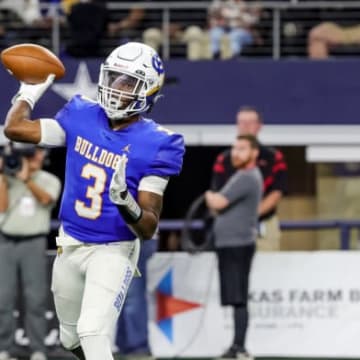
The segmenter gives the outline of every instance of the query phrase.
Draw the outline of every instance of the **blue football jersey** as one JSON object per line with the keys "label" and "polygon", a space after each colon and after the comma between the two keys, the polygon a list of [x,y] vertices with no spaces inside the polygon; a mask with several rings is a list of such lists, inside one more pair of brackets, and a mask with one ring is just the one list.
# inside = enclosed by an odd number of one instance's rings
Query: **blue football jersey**
{"label": "blue football jersey", "polygon": [[66,158],[65,181],[59,216],[66,233],[83,242],[96,243],[102,243],[132,240],[136,238],[122,218],[116,206],[109,199],[109,190],[110,182],[120,156],[127,155],[126,181],[130,192],[136,200],[140,180],[145,176],[152,175],[166,177],[178,174],[181,170],[184,151],[184,142],[182,136],[171,132],[150,119],[141,117],[138,121],[119,131],[113,131],[109,125],[107,116],[101,107],[96,103],[77,95],[70,100],[57,114],[55,118],[66,133],[66,145],[67,149]]}

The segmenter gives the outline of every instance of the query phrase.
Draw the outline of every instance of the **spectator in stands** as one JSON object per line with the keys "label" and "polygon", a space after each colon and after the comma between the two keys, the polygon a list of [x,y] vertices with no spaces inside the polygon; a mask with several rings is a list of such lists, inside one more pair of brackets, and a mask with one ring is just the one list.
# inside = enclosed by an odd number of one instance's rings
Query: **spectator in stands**
{"label": "spectator in stands", "polygon": [[61,0],[61,7],[64,12],[66,15],[70,14],[72,6],[77,3],[81,1],[79,0]]}
{"label": "spectator in stands", "polygon": [[[204,2],[204,7],[175,10],[170,8],[171,12],[169,28],[165,30],[163,22],[163,9],[150,9],[146,10],[147,14],[147,28],[143,34],[143,40],[144,42],[158,51],[163,44],[166,31],[168,32],[170,45],[186,46],[186,55],[189,60],[197,60],[205,57],[204,52],[204,47],[205,35],[202,29],[204,29],[206,25],[206,8],[207,0],[199,0]],[[168,3],[168,0],[160,0],[160,2]],[[158,3],[158,0],[153,0]]]}
{"label": "spectator in stands", "polygon": [[43,25],[39,25],[46,28],[50,28],[53,26],[54,18],[56,15],[57,17],[57,21],[58,21],[60,25],[64,25],[66,19],[64,15],[65,15],[65,13],[61,5],[61,0],[40,0],[40,4],[44,5],[48,5],[46,6],[42,6],[41,11],[42,17],[42,21]]}
{"label": "spectator in stands", "polygon": [[34,28],[45,29],[49,29],[52,27],[53,19],[52,13],[48,12],[48,8],[41,9],[41,4],[49,5],[51,3],[56,3],[60,0],[2,0],[1,4],[3,8],[7,8],[15,14],[25,27]]}
{"label": "spectator in stands", "polygon": [[351,45],[360,44],[360,27],[359,25],[347,27],[341,26],[335,23],[329,22],[323,22],[311,29],[308,36],[308,54],[309,58],[314,59],[325,59],[329,57],[330,51],[332,48],[337,47],[343,45]]}
{"label": "spectator in stands", "polygon": [[107,27],[108,33],[111,37],[120,37],[120,43],[124,43],[128,41],[136,41],[140,40],[141,36],[142,30],[145,26],[144,21],[146,14],[146,10],[135,3],[140,2],[144,3],[149,0],[133,0],[134,5],[129,9],[120,9],[120,18],[115,21],[110,21]]}
{"label": "spectator in stands", "polygon": [[42,18],[40,6],[40,0],[3,0],[1,3],[2,6],[14,12],[25,25],[28,26],[34,25],[42,22]]}
{"label": "spectator in stands", "polygon": [[108,21],[108,12],[106,6],[101,1],[91,0],[82,1],[76,2],[70,7],[67,16],[67,20],[70,33],[70,38],[69,42],[66,46],[66,53],[75,57],[93,57],[105,55],[101,51],[100,42],[106,32],[106,28]]}
{"label": "spectator in stands", "polygon": [[230,43],[230,57],[235,58],[240,55],[245,45],[249,45],[254,43],[254,26],[258,23],[260,15],[260,8],[256,6],[249,6],[247,1],[240,0],[213,0],[209,9],[209,23],[210,27],[209,34],[210,38],[211,54],[213,58],[227,57],[226,54],[221,53],[221,46],[222,42],[227,36]]}
{"label": "spectator in stands", "polygon": [[[204,57],[200,54],[203,46],[204,34],[201,28],[205,26],[206,20],[206,0],[204,0],[204,7],[192,9],[171,10],[171,22],[168,29],[164,32],[163,15],[163,8],[152,8],[150,7],[146,9],[136,4],[138,2],[143,3],[150,2],[153,0],[135,0],[132,8],[128,9],[120,9],[116,14],[120,13],[120,18],[115,21],[111,21],[108,25],[108,33],[110,37],[119,37],[119,44],[129,41],[142,41],[159,52],[165,40],[165,36],[169,35],[170,45],[177,45],[179,46],[186,45],[187,49],[187,57],[190,59],[196,59]],[[155,3],[164,2],[164,8],[168,1],[164,0],[159,0]]]}
{"label": "spectator in stands", "polygon": [[16,44],[21,38],[21,42],[41,42],[42,39],[49,37],[49,29],[51,28],[53,20],[51,14],[41,10],[40,2],[44,2],[41,0],[3,0],[0,2],[4,11],[2,12],[0,30],[0,35],[2,38],[2,46],[7,47]]}
{"label": "spectator in stands", "polygon": [[0,360],[11,360],[9,353],[13,344],[15,325],[13,314],[18,289],[17,278],[19,270],[22,292],[25,298],[25,319],[26,333],[30,340],[30,346],[32,353],[30,360],[46,360],[44,340],[47,333],[45,315],[48,287],[47,270],[45,252],[47,244],[47,235],[50,230],[50,221],[51,211],[60,193],[61,187],[60,180],[52,174],[42,170],[45,153],[43,149],[30,145],[11,151],[8,147],[0,160],[1,164],[0,169]]}
{"label": "spectator in stands", "polygon": [[217,253],[220,279],[221,305],[231,305],[234,309],[234,325],[235,331],[233,344],[223,358],[252,359],[245,349],[245,341],[249,315],[247,307],[248,299],[249,277],[252,260],[255,252],[255,244],[257,233],[257,213],[262,194],[262,178],[260,170],[256,165],[256,160],[259,153],[259,145],[256,138],[252,135],[239,135],[231,148],[231,163],[235,171],[218,192],[207,191],[205,197],[208,208],[214,213],[214,236],[215,248]]}
{"label": "spectator in stands", "polygon": [[[280,250],[280,240],[281,236],[278,217],[277,216],[277,208],[283,196],[287,191],[287,166],[282,153],[278,150],[260,144],[260,150],[257,162],[264,180],[263,187],[263,197],[258,210],[259,222],[259,235],[257,241],[257,250],[268,251]],[[239,134],[251,134],[257,137],[262,127],[263,121],[261,114],[256,108],[248,106],[244,106],[237,112],[237,128]],[[213,169],[213,174],[211,184],[211,189],[217,191],[222,188],[235,171],[231,163],[230,150],[226,150],[217,156]]]}

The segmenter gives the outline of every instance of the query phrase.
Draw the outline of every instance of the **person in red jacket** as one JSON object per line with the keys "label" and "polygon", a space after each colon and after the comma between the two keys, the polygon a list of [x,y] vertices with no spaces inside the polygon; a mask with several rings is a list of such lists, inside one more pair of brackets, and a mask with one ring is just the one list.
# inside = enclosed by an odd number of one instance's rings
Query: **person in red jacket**
{"label": "person in red jacket", "polygon": [[[286,162],[282,153],[277,149],[260,144],[260,152],[257,160],[257,164],[261,171],[263,178],[263,197],[258,209],[259,221],[259,235],[257,241],[257,250],[272,251],[280,250],[280,239],[281,235],[277,211],[277,207],[283,196],[287,191],[287,181],[288,175]],[[250,134],[257,137],[262,127],[263,123],[262,115],[256,108],[248,106],[244,106],[237,112],[237,129],[239,134]],[[230,153],[230,149],[227,149],[218,155],[213,166],[211,185],[211,189],[215,191],[219,190],[236,170],[231,164]]]}

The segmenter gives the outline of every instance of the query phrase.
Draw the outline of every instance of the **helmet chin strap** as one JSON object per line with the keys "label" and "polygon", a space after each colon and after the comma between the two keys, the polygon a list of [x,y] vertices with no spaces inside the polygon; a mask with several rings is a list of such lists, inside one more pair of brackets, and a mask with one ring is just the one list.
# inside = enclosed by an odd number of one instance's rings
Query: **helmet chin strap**
{"label": "helmet chin strap", "polygon": [[127,119],[134,116],[139,115],[141,114],[139,113],[129,114],[119,115],[114,115],[112,116],[106,112],[108,117],[109,117],[110,120],[119,121],[124,121],[122,120]]}
{"label": "helmet chin strap", "polygon": [[161,94],[157,94],[159,95],[155,95],[153,99],[150,103],[146,111],[146,113],[150,113],[151,112],[153,107],[157,101],[163,97],[165,96]]}
{"label": "helmet chin strap", "polygon": [[[109,119],[116,121],[120,121],[136,115],[140,115],[142,113],[149,113],[154,105],[163,95],[158,94],[151,97],[145,98],[137,96],[125,109],[118,109],[122,106],[122,101],[120,101],[116,104],[117,103],[110,103],[108,107],[101,103],[101,99],[102,98],[98,97],[98,102],[100,106],[102,106]],[[135,102],[140,101],[139,108],[136,108]],[[130,107],[129,111],[127,109]]]}
{"label": "helmet chin strap", "polygon": [[106,112],[108,117],[109,117],[110,120],[119,121],[127,118],[131,116],[132,115],[128,116],[126,114],[122,115],[112,115],[107,112]]}

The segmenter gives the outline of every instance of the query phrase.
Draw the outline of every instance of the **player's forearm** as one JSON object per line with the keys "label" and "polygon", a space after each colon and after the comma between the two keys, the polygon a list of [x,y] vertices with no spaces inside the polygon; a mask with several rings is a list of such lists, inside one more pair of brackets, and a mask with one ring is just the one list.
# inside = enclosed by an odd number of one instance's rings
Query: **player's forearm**
{"label": "player's forearm", "polygon": [[7,116],[6,116],[4,132],[5,136],[11,140],[16,141],[28,142],[37,144],[40,140],[40,126],[39,122],[29,120],[31,112],[31,108],[27,102],[23,101],[16,101],[12,106],[8,112]]}
{"label": "player's forearm", "polygon": [[142,240],[148,240],[152,239],[156,231],[158,224],[158,219],[155,214],[149,211],[143,209],[141,217],[137,223],[132,224],[128,224],[134,233]]}
{"label": "player's forearm", "polygon": [[53,82],[55,78],[55,74],[50,74],[44,82],[36,84],[29,84],[22,82],[17,93],[12,100],[13,105],[10,109],[7,115],[5,125],[5,135],[10,139],[16,141],[26,142],[38,144],[41,139],[41,134],[40,121],[31,121],[30,118],[31,111],[34,107],[36,103],[47,89]]}
{"label": "player's forearm", "polygon": [[112,177],[109,188],[109,195],[110,199],[116,206],[123,219],[134,233],[142,240],[148,240],[152,238],[156,230],[162,208],[163,199],[162,195],[166,187],[167,181],[151,180],[143,181],[139,186],[139,190],[136,197],[129,191],[126,182],[126,177],[125,173],[126,165],[128,160],[126,156],[121,156]]}
{"label": "player's forearm", "polygon": [[[161,211],[161,202],[157,199],[151,202],[146,202],[146,206],[141,206],[138,201],[137,202],[128,191],[124,203],[120,205],[118,203],[117,207],[120,213],[124,220],[135,234],[142,240],[150,240],[153,236],[156,230],[158,223],[159,219],[159,215]],[[140,203],[142,202],[144,197],[149,197],[149,194],[142,193],[142,196],[140,196]],[[158,196],[154,195],[152,196],[156,198]]]}
{"label": "player's forearm", "polygon": [[124,220],[135,234],[142,240],[150,240],[153,236],[157,229],[162,207],[162,196],[151,192],[143,191],[139,191],[137,200],[134,198],[128,190],[127,190],[121,194],[121,200],[113,195],[113,200],[117,205],[118,210]]}

